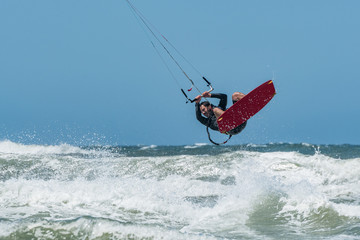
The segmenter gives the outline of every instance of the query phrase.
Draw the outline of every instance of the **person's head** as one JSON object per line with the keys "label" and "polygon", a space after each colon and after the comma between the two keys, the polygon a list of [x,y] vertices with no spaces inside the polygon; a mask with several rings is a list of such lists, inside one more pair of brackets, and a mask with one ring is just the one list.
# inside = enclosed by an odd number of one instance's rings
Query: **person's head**
{"label": "person's head", "polygon": [[209,117],[211,115],[212,111],[212,106],[210,102],[209,101],[205,101],[201,103],[200,104],[200,110],[203,115],[207,117]]}

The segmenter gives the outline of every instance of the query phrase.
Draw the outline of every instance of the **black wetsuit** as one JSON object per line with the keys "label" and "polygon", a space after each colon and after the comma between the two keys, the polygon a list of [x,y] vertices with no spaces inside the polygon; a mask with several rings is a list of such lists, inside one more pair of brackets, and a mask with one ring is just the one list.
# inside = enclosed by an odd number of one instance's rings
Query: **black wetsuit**
{"label": "black wetsuit", "polygon": [[[209,113],[211,114],[209,118],[202,116],[199,102],[195,104],[196,113],[196,117],[199,122],[215,131],[219,131],[219,130],[216,117],[213,112]],[[227,96],[226,94],[218,93],[212,93],[210,98],[219,98],[220,100],[219,104],[218,106],[210,105],[214,108],[215,107],[219,108],[224,111],[226,110],[227,100]],[[240,133],[245,127],[247,122],[244,122],[244,123],[237,127],[229,131],[228,134],[233,135]]]}
{"label": "black wetsuit", "polygon": [[[203,125],[207,126],[213,130],[218,131],[220,131],[219,130],[216,117],[213,112],[209,113],[211,114],[209,118],[202,116],[199,103],[196,103],[195,106],[196,112],[196,116],[197,120],[201,122]],[[212,93],[211,96],[211,98],[219,98],[220,100],[219,104],[217,107],[224,111],[226,110],[227,100],[227,96],[226,94],[216,93]],[[215,106],[211,104],[214,109]]]}

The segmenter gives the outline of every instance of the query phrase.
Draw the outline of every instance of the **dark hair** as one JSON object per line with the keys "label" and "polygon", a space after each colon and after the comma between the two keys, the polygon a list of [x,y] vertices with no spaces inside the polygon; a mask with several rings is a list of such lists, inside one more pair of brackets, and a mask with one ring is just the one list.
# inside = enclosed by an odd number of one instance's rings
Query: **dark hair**
{"label": "dark hair", "polygon": [[211,104],[209,101],[203,101],[205,102],[201,102],[200,105],[201,106],[209,107]]}

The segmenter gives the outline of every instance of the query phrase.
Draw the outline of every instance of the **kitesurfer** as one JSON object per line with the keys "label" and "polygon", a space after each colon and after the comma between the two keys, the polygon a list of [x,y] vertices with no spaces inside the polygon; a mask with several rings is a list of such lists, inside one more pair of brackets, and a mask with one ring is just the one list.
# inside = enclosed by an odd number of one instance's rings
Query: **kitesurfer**
{"label": "kitesurfer", "polygon": [[[205,92],[202,95],[198,95],[195,99],[196,105],[195,103],[196,114],[197,120],[204,125],[212,129],[212,130],[219,131],[217,120],[222,114],[226,110],[227,100],[227,95],[220,93],[213,93]],[[244,123],[226,133],[232,135],[240,133],[245,127],[247,122]],[[246,95],[240,92],[235,92],[232,96],[232,100],[233,104],[243,98]],[[202,97],[209,98],[216,98],[220,99],[218,106],[215,106],[208,101],[200,102]]]}

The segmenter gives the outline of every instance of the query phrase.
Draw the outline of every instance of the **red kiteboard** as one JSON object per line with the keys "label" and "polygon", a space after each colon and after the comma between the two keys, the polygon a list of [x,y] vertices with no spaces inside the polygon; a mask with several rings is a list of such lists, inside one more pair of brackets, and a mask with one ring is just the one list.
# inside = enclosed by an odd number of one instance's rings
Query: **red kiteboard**
{"label": "red kiteboard", "polygon": [[220,133],[225,133],[231,130],[240,125],[246,121],[262,109],[273,97],[276,93],[272,80],[269,80],[256,88],[246,95],[242,99],[238,101],[228,109],[221,115],[217,121],[218,123]]}

